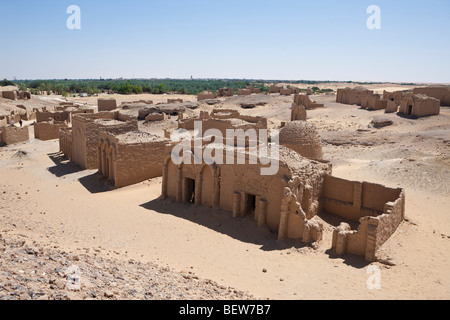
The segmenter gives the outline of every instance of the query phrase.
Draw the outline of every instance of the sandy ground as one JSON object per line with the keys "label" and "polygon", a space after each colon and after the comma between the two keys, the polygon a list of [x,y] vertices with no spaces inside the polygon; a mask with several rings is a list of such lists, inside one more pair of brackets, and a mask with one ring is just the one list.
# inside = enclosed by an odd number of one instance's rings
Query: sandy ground
{"label": "sandy ground", "polygon": [[[334,175],[348,179],[363,180],[406,189],[407,201],[407,219],[382,248],[380,257],[384,263],[367,264],[362,258],[352,256],[336,257],[330,248],[330,231],[316,251],[295,241],[276,241],[276,235],[249,219],[232,219],[231,213],[159,200],[162,179],[155,179],[115,191],[93,171],[82,171],[60,158],[57,141],[44,142],[33,140],[28,143],[2,148],[0,152],[0,188],[13,197],[7,197],[0,192],[0,208],[1,233],[11,238],[23,235],[47,247],[65,251],[71,254],[85,253],[86,249],[94,250],[99,258],[113,258],[123,262],[132,259],[144,263],[152,263],[178,272],[189,270],[204,279],[211,279],[220,285],[238,288],[258,298],[283,299],[450,299],[450,275],[448,269],[450,261],[450,109],[443,106],[441,116],[412,120],[391,114],[394,125],[376,130],[369,125],[374,116],[383,115],[383,111],[368,112],[355,106],[335,104],[333,96],[311,97],[325,103],[326,108],[308,111],[308,120],[316,125],[324,142],[325,157],[333,162]],[[244,113],[271,117],[270,123],[274,125],[289,119],[292,97],[273,96],[266,104],[249,110],[239,109]],[[368,268],[371,264],[381,268],[381,290],[371,290],[367,288]],[[239,100],[220,104],[222,108],[239,107]],[[197,111],[215,107],[201,105]]]}

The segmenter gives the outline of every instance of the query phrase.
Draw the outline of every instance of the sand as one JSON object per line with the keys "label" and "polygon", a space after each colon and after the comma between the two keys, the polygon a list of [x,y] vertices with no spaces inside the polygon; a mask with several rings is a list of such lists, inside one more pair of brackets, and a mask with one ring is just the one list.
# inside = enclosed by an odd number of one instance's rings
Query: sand
{"label": "sand", "polygon": [[[249,218],[233,219],[231,213],[160,200],[161,178],[124,188],[115,190],[93,171],[81,171],[58,156],[58,142],[32,140],[28,143],[5,147],[0,150],[0,233],[11,238],[22,235],[37,242],[44,248],[56,247],[71,254],[78,254],[88,248],[96,252],[97,257],[127,261],[133,259],[142,263],[150,263],[179,272],[189,269],[202,279],[210,279],[220,285],[240,289],[257,298],[282,299],[450,299],[450,279],[448,271],[450,260],[450,109],[443,106],[441,116],[410,120],[392,114],[393,125],[378,130],[369,125],[374,116],[384,115],[383,111],[366,111],[354,106],[335,104],[335,96],[312,96],[312,100],[324,103],[326,108],[308,111],[308,121],[315,124],[324,143],[324,157],[332,161],[335,176],[384,184],[391,187],[403,187],[406,191],[406,220],[382,248],[380,255],[382,263],[367,264],[361,257],[350,256],[336,257],[330,248],[330,226],[325,235],[325,239],[316,250],[302,245],[296,241],[277,241],[274,233],[264,228],[260,228]],[[239,109],[241,113],[270,117],[269,125],[274,126],[289,119],[292,97],[274,97],[267,104],[245,110],[234,104],[224,102],[218,107]],[[381,290],[368,290],[368,268],[371,264],[381,268]],[[196,112],[217,107],[202,104]],[[145,94],[140,99],[155,99]],[[13,197],[1,196],[4,190]]]}

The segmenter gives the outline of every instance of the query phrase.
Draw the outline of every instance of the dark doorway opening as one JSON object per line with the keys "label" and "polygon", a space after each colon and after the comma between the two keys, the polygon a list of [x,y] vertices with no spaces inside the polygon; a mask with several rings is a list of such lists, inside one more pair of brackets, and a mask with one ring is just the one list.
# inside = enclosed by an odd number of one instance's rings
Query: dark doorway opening
{"label": "dark doorway opening", "polygon": [[254,195],[248,194],[247,197],[247,210],[246,215],[249,215],[253,217],[255,216],[256,204],[256,196]]}
{"label": "dark doorway opening", "polygon": [[412,115],[413,106],[411,105],[409,105],[407,109],[407,115]]}
{"label": "dark doorway opening", "polygon": [[195,203],[195,180],[193,179],[186,178],[186,183],[185,181],[186,189],[186,201],[190,203]]}

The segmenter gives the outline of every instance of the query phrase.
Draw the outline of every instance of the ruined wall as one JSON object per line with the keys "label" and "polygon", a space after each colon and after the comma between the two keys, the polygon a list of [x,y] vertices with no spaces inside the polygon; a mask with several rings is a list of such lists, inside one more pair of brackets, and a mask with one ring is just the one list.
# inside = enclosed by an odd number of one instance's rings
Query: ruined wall
{"label": "ruined wall", "polygon": [[398,105],[395,101],[387,100],[387,104],[386,108],[385,113],[396,113],[398,110]]}
{"label": "ruined wall", "polygon": [[17,92],[15,91],[2,91],[2,98],[12,100],[17,100],[18,96],[17,97]]}
{"label": "ruined wall", "polygon": [[387,100],[382,100],[380,99],[380,95],[366,95],[362,97],[361,98],[361,108],[363,108],[369,110],[377,110],[386,109],[387,105]]}
{"label": "ruined wall", "polygon": [[31,99],[31,94],[30,92],[22,91],[18,91],[17,96],[19,100],[26,100]]}
{"label": "ruined wall", "polygon": [[337,91],[336,102],[343,104],[356,105],[360,106],[362,98],[375,95],[374,94],[373,90],[368,90],[362,87],[356,87],[358,88],[350,89],[352,88],[338,89]]}
{"label": "ruined wall", "polygon": [[369,216],[376,216],[382,213],[386,203],[395,201],[399,196],[401,189],[393,189],[380,185],[366,182],[350,181],[330,176],[325,176],[324,186],[321,203],[325,211],[339,216],[350,221],[358,222],[362,217]]}
{"label": "ruined wall", "polygon": [[21,128],[17,127],[6,126],[1,128],[2,133],[1,136],[1,142],[2,142],[7,145],[10,145],[18,143],[25,142],[29,141],[29,130],[28,126],[26,127]]}
{"label": "ruined wall", "polygon": [[53,120],[59,122],[70,121],[70,114],[66,113],[63,111],[54,111],[56,112],[50,111],[37,111],[36,114],[36,122],[48,122]]}
{"label": "ruined wall", "polygon": [[250,89],[238,89],[238,95],[243,96],[247,96],[252,94],[252,90]]}
{"label": "ruined wall", "polygon": [[218,90],[216,95],[220,97],[232,97],[234,94],[234,89],[232,88],[222,88]]}
{"label": "ruined wall", "polygon": [[167,102],[168,104],[175,103],[182,103],[185,101],[182,99],[168,99]]}
{"label": "ruined wall", "polygon": [[281,86],[271,86],[269,90],[269,93],[272,94],[276,93],[280,93],[280,92],[282,88]]}
{"label": "ruined wall", "polygon": [[160,113],[152,113],[145,117],[145,122],[162,121],[166,120],[167,118],[166,114],[164,113],[158,114]]}
{"label": "ruined wall", "polygon": [[440,105],[443,106],[450,106],[450,87],[438,86],[434,86],[436,87],[422,87],[413,89],[413,93],[416,94],[424,94],[430,97],[440,100]]}
{"label": "ruined wall", "polygon": [[67,128],[67,124],[65,123],[55,123],[45,122],[41,122],[39,123],[35,123],[34,125],[34,129],[35,139],[40,139],[38,140],[46,141],[55,139],[59,139],[60,135],[59,130],[62,128]]}
{"label": "ruined wall", "polygon": [[294,101],[293,105],[299,105],[304,106],[307,110],[311,110],[319,108],[324,108],[324,104],[320,104],[315,101],[311,101],[308,95],[304,95],[296,94],[294,97]]}
{"label": "ruined wall", "polygon": [[98,111],[100,112],[105,111],[109,111],[113,110],[117,108],[117,103],[115,99],[98,99]]}
{"label": "ruined wall", "polygon": [[390,237],[396,230],[405,219],[405,193],[406,192],[402,191],[400,197],[394,202],[388,202],[385,206],[384,210],[384,214],[378,217],[377,221],[372,224],[377,226],[375,234],[375,253]]}
{"label": "ruined wall", "polygon": [[347,253],[364,256],[367,261],[375,261],[377,251],[381,246],[395,231],[400,223],[404,220],[404,211],[405,207],[404,198],[404,191],[401,189],[394,189],[372,183],[352,181],[336,178],[329,175],[325,177],[321,200],[321,209],[327,212],[338,216],[347,221],[359,222],[357,230],[353,230],[348,223],[344,222],[334,230],[332,247],[336,249],[336,254],[341,255]]}
{"label": "ruined wall", "polygon": [[215,99],[216,97],[216,95],[210,92],[202,92],[197,95],[197,100],[200,101],[206,100],[209,99]]}
{"label": "ruined wall", "polygon": [[281,88],[280,91],[280,95],[288,96],[293,94],[294,93],[292,89],[285,88]]}

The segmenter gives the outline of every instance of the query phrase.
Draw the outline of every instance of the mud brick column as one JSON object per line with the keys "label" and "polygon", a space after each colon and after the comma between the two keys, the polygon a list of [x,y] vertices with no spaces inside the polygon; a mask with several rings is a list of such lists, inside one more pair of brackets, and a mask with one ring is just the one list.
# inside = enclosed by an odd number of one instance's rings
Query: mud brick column
{"label": "mud brick column", "polygon": [[233,196],[233,218],[237,218],[240,216],[241,208],[241,193],[239,192],[235,192]]}
{"label": "mud brick column", "polygon": [[202,191],[203,185],[202,187],[203,181],[203,173],[201,172],[196,175],[195,192],[195,204],[196,206],[200,206],[202,201]]}
{"label": "mud brick column", "polygon": [[180,166],[177,171],[177,186],[176,201],[178,202],[182,202],[183,200],[183,196],[182,198],[183,192],[183,182],[182,173],[182,169]]}
{"label": "mud brick column", "polygon": [[257,212],[257,218],[258,226],[261,227],[265,225],[266,224],[267,206],[267,200],[259,198],[257,202],[258,209]]}
{"label": "mud brick column", "polygon": [[289,215],[290,211],[291,203],[292,199],[288,196],[283,199],[281,207],[280,218],[279,228],[278,235],[278,240],[282,240],[287,238],[288,224]]}
{"label": "mud brick column", "polygon": [[218,209],[220,206],[220,179],[218,169],[217,167],[214,171],[214,182],[213,201],[213,207],[214,209]]}
{"label": "mud brick column", "polygon": [[163,172],[162,187],[162,199],[167,199],[168,195],[167,193],[168,183],[168,168],[167,161],[163,168]]}
{"label": "mud brick column", "polygon": [[366,247],[365,260],[369,262],[373,262],[376,261],[376,234],[378,226],[379,220],[376,218],[370,217],[368,221],[367,232],[367,242]]}

